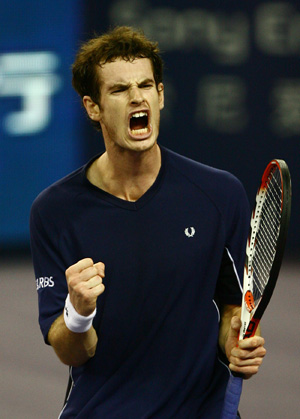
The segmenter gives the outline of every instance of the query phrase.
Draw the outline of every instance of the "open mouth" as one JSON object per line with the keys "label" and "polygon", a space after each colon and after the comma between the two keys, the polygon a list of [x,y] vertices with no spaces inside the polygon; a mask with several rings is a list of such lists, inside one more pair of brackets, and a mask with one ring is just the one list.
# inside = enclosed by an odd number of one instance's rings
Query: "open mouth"
{"label": "open mouth", "polygon": [[129,123],[130,125],[130,130],[132,135],[141,135],[146,134],[150,132],[149,121],[148,113],[144,111],[139,111],[141,112],[136,112],[131,115]]}

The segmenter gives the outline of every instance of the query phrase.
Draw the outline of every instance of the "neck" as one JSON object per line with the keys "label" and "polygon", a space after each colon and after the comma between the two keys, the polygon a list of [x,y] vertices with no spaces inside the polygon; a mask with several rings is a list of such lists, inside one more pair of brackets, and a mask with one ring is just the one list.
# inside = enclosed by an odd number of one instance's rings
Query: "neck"
{"label": "neck", "polygon": [[111,194],[119,198],[130,201],[136,201],[150,188],[157,178],[161,164],[161,155],[159,147],[156,143],[151,149],[140,152],[124,150],[117,155],[113,153],[106,152],[97,159],[91,166],[88,171],[87,176],[91,183]]}

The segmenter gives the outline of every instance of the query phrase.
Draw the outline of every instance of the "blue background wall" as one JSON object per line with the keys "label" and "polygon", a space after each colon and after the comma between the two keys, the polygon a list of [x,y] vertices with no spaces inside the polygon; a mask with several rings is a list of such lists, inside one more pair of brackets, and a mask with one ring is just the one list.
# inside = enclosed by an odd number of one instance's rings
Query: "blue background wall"
{"label": "blue background wall", "polygon": [[[90,156],[103,148],[102,140],[87,122],[76,94],[72,91],[70,67],[79,42],[116,24],[126,24],[142,28],[149,37],[159,42],[165,63],[165,84],[166,106],[162,114],[160,142],[176,151],[207,164],[231,171],[244,183],[251,205],[264,167],[272,158],[284,158],[289,165],[293,182],[293,202],[291,224],[288,239],[288,252],[293,253],[299,250],[300,223],[298,215],[300,210],[299,161],[300,115],[300,7],[297,1],[213,1],[121,0],[45,2],[26,1],[10,1],[9,6],[1,5],[0,26],[0,245],[3,249],[28,246],[28,216],[31,203],[37,193],[52,182],[85,162]],[[39,55],[24,56],[24,52]],[[16,113],[22,111],[25,118]],[[32,113],[36,118],[30,119]]]}
{"label": "blue background wall", "polygon": [[70,68],[78,41],[82,24],[82,6],[80,1],[63,1],[14,0],[7,2],[2,2],[0,8],[0,188],[0,244],[1,248],[28,247],[28,224],[29,212],[32,201],[39,192],[55,180],[67,173],[82,161],[82,138],[79,134],[81,123],[81,112],[78,99],[71,86],[70,79]]}

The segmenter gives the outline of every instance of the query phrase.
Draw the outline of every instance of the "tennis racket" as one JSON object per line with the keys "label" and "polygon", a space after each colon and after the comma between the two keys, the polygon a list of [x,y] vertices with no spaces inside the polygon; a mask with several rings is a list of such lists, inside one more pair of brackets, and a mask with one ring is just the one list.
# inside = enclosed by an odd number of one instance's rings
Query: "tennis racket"
{"label": "tennis racket", "polygon": [[[243,283],[243,295],[241,313],[241,326],[239,340],[254,336],[259,323],[272,295],[278,276],[283,256],[290,216],[291,206],[291,178],[287,164],[283,160],[275,159],[269,163],[264,172],[256,197],[256,203],[253,210],[250,225],[250,229],[246,247],[246,252]],[[238,374],[232,374],[228,383],[223,408],[222,419],[236,419],[242,388],[243,377]]]}

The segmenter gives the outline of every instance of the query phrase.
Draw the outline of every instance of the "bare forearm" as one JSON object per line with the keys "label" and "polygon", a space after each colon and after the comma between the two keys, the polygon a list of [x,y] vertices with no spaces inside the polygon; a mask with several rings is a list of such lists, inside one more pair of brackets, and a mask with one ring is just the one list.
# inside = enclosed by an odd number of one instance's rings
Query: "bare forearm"
{"label": "bare forearm", "polygon": [[64,364],[77,367],[82,365],[89,359],[94,356],[96,350],[98,339],[94,328],[92,326],[87,332],[81,333],[74,333],[67,328],[65,324],[63,314],[55,320],[50,329],[48,335],[48,340],[58,357]]}

